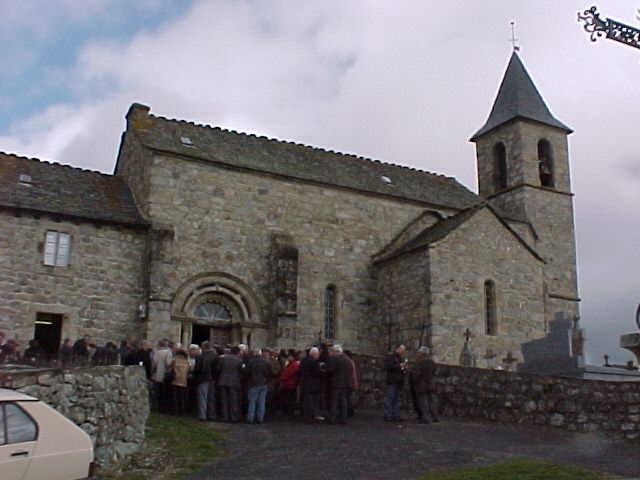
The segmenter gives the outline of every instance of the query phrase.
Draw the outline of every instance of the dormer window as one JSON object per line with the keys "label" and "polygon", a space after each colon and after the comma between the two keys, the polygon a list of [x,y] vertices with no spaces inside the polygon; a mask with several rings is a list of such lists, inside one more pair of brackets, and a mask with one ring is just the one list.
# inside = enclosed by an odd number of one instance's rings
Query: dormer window
{"label": "dormer window", "polygon": [[31,184],[32,182],[32,178],[30,175],[26,174],[20,174],[19,179],[21,183],[26,184]]}

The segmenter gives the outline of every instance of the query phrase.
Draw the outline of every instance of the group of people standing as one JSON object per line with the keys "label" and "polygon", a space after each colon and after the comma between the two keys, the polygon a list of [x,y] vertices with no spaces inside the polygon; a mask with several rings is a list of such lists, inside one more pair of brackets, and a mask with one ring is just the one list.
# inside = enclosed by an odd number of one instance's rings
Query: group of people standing
{"label": "group of people standing", "polygon": [[[57,361],[61,366],[80,365],[142,365],[152,386],[152,407],[163,414],[191,414],[204,421],[238,422],[244,419],[249,423],[262,423],[268,415],[292,419],[299,415],[305,423],[325,422],[343,424],[353,415],[352,392],[359,390],[357,370],[349,352],[342,349],[341,345],[312,347],[305,351],[263,348],[249,349],[242,344],[225,349],[205,341],[200,346],[191,344],[186,351],[181,345],[163,339],[154,351],[144,339],[134,349],[123,340],[118,348],[112,341],[99,348],[93,344],[89,335],[85,335],[74,342],[66,338],[59,350]],[[400,408],[400,394],[407,383],[413,407],[419,422],[426,423],[439,421],[435,376],[435,364],[427,347],[420,347],[413,362],[407,362],[405,345],[398,344],[386,359],[386,394],[382,413],[386,422],[401,421]],[[45,356],[35,339],[29,342],[29,346],[21,356],[12,340],[5,341],[4,334],[0,331],[0,357],[5,360],[21,357],[34,365]]]}
{"label": "group of people standing", "polygon": [[305,351],[265,349],[258,348],[250,350],[243,344],[224,349],[211,345],[207,340],[199,346],[193,345],[185,352],[165,338],[149,358],[139,354],[132,354],[127,364],[149,364],[148,376],[152,383],[155,408],[161,413],[176,414],[191,413],[203,421],[263,423],[267,416],[291,419],[299,416],[307,423],[323,422],[344,424],[353,413],[351,393],[359,388],[355,365],[339,344],[324,348],[312,347]]}
{"label": "group of people standing", "polygon": [[386,395],[383,410],[384,420],[390,422],[403,420],[400,414],[400,393],[405,383],[405,378],[408,378],[409,389],[414,410],[420,423],[438,422],[438,402],[436,394],[435,369],[435,364],[430,354],[428,347],[421,347],[417,350],[415,361],[409,364],[408,359],[404,356],[406,349],[404,345],[400,344],[395,347],[393,352],[386,358]]}

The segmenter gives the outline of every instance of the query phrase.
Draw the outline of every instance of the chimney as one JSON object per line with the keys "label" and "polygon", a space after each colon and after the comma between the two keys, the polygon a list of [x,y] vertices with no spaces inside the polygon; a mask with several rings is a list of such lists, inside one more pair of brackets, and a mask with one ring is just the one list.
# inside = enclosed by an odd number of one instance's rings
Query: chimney
{"label": "chimney", "polygon": [[127,130],[134,129],[141,129],[145,130],[153,128],[154,121],[153,117],[149,115],[150,107],[139,103],[133,103],[130,107],[125,117],[127,121]]}

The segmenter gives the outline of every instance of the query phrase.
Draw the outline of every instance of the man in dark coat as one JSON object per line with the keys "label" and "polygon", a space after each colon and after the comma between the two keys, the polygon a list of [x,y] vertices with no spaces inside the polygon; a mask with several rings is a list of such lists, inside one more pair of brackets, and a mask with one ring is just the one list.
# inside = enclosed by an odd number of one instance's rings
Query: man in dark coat
{"label": "man in dark coat", "polygon": [[345,424],[348,414],[348,396],[351,391],[352,371],[352,365],[350,360],[342,351],[341,345],[334,345],[330,350],[330,357],[327,365],[328,385],[330,402],[329,415],[329,423],[334,424],[336,423]]}
{"label": "man in dark coat", "polygon": [[253,424],[254,420],[258,423],[263,423],[265,413],[266,397],[268,388],[267,383],[274,374],[271,366],[267,358],[271,355],[267,349],[263,354],[262,349],[258,348],[253,350],[253,354],[245,367],[245,376],[246,380],[248,401],[247,414],[247,422]]}
{"label": "man in dark coat", "polygon": [[320,398],[323,392],[325,380],[325,373],[319,361],[319,349],[313,346],[306,356],[302,359],[298,370],[300,390],[302,397],[302,417],[305,422],[310,423],[314,420],[319,421],[325,419],[320,416]]}
{"label": "man in dark coat", "polygon": [[73,351],[73,360],[76,365],[88,365],[90,359],[89,350],[89,346],[91,342],[91,335],[85,335],[76,341],[72,347]]}
{"label": "man in dark coat", "polygon": [[230,353],[220,357],[217,369],[219,373],[218,385],[220,389],[221,410],[223,422],[238,422],[241,418],[241,405],[242,379],[243,363],[241,357],[241,351],[237,346],[233,346]]}
{"label": "man in dark coat", "polygon": [[152,375],[152,366],[151,349],[147,340],[141,340],[138,344],[138,348],[132,350],[126,355],[122,361],[123,365],[139,365],[144,366],[146,378],[150,380]]}
{"label": "man in dark coat", "polygon": [[404,383],[404,376],[407,368],[405,360],[403,356],[405,349],[404,345],[398,344],[395,348],[393,353],[388,356],[386,362],[386,381],[387,391],[383,409],[385,421],[400,421],[399,395]]}
{"label": "man in dark coat", "polygon": [[436,394],[435,373],[435,364],[429,354],[429,349],[426,347],[420,347],[416,354],[416,360],[411,369],[410,378],[416,394],[420,417],[420,423],[429,423],[429,421],[438,422],[438,406]]}
{"label": "man in dark coat", "polygon": [[201,345],[202,353],[196,356],[193,374],[193,378],[196,385],[196,410],[197,418],[203,421],[207,420],[212,421],[216,421],[216,390],[215,377],[217,368],[218,358],[217,352],[212,349],[209,341],[204,341]]}

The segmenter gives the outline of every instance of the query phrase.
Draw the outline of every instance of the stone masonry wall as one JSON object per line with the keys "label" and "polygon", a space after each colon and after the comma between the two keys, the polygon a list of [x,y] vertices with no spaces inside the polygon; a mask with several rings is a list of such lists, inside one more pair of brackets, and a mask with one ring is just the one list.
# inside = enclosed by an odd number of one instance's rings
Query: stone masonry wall
{"label": "stone masonry wall", "polygon": [[[528,374],[506,371],[437,364],[437,391],[441,413],[446,416],[494,421],[506,424],[548,426],[581,433],[600,432],[612,438],[640,439],[640,382],[597,381],[575,378]],[[381,412],[385,394],[385,379],[384,358],[360,355],[355,355],[354,360],[357,365],[361,390],[355,396],[359,408],[376,408]],[[407,418],[414,418],[407,385],[401,394],[401,403]]]}
{"label": "stone masonry wall", "polygon": [[[138,338],[138,305],[142,302],[146,232],[123,228],[68,221],[59,221],[46,217],[18,216],[2,213],[0,235],[0,331],[17,341],[22,352],[33,335],[37,312],[62,315],[62,338],[68,337],[74,340],[89,333],[96,344],[101,345],[108,341],[117,342],[123,338]],[[71,234],[70,261],[68,267],[51,267],[43,264],[43,245],[47,229]]]}
{"label": "stone masonry wall", "polygon": [[[434,359],[438,362],[457,365],[464,342],[464,333],[467,328],[471,331],[473,350],[478,357],[476,366],[483,366],[483,358],[489,349],[500,358],[506,357],[510,351],[517,359],[522,359],[521,343],[545,336],[543,289],[543,263],[521,244],[499,221],[489,209],[483,209],[430,249],[432,279],[431,288]],[[494,281],[496,302],[496,331],[489,336],[486,332],[484,283],[488,280]]]}
{"label": "stone masonry wall", "polygon": [[[291,237],[293,247],[298,249],[298,280],[297,317],[290,337],[270,340],[282,347],[303,347],[315,342],[324,322],[324,293],[328,285],[335,285],[337,292],[335,341],[355,350],[378,344],[380,322],[366,322],[376,286],[369,271],[370,258],[424,210],[421,206],[342,190],[280,179],[265,175],[237,171],[166,156],[156,156],[153,160],[149,213],[152,223],[171,227],[174,232],[173,239],[163,244],[162,258],[150,266],[153,276],[151,291],[156,297],[171,298],[183,283],[206,272],[224,272],[251,286],[266,314],[263,320],[272,327],[275,322],[272,265],[273,235],[283,233]],[[159,319],[150,318],[150,328]]]}
{"label": "stone masonry wall", "polygon": [[[492,205],[505,215],[530,221],[537,235],[533,245],[547,264],[544,269],[547,294],[546,320],[550,322],[558,311],[563,311],[568,318],[579,316],[573,200],[571,189],[567,134],[563,131],[533,122],[521,121],[504,125],[487,134],[476,142],[479,190],[481,196],[490,197],[495,191],[493,184],[494,156],[493,150],[495,145],[501,142],[506,146],[507,158],[508,187],[515,187],[491,198]],[[538,143],[541,139],[548,141],[552,148],[555,188],[541,187],[538,165]],[[526,229],[519,228],[519,233]]]}
{"label": "stone masonry wall", "polygon": [[143,368],[136,366],[110,366],[108,367],[92,367],[61,370],[47,369],[32,370],[0,371],[0,385],[5,388],[11,388],[39,399],[57,410],[77,424],[91,436],[94,446],[96,464],[103,467],[112,466],[123,460],[125,456],[137,450],[144,439],[145,434],[144,429],[149,413],[149,392]]}

